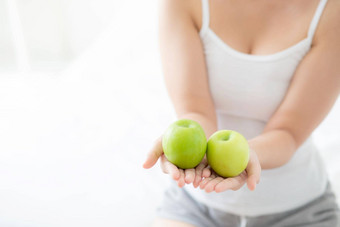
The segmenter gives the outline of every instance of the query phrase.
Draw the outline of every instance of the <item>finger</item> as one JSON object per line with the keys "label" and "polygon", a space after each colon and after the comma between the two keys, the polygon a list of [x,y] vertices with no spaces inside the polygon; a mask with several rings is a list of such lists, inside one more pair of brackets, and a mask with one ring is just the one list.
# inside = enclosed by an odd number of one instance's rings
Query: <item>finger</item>
{"label": "finger", "polygon": [[241,184],[239,184],[234,187],[230,189],[235,191],[238,190],[246,183],[247,179],[247,174],[244,170],[239,176],[237,176],[240,183]]}
{"label": "finger", "polygon": [[211,172],[210,168],[207,167],[203,169],[202,177],[206,178],[209,177],[210,177],[211,173]]}
{"label": "finger", "polygon": [[201,182],[199,186],[200,186],[200,189],[204,189],[206,185],[207,184],[212,180],[217,177],[215,176],[217,175],[212,174],[214,175],[209,176],[211,177],[206,178],[203,180]]}
{"label": "finger", "polygon": [[219,183],[215,186],[215,190],[217,193],[222,192],[228,190],[236,190],[243,186],[245,182],[246,178],[244,175],[240,175],[238,176],[225,179]]}
{"label": "finger", "polygon": [[249,190],[254,191],[256,188],[256,177],[254,175],[250,176],[247,180],[247,185],[249,189]]}
{"label": "finger", "polygon": [[207,159],[205,155],[201,162],[203,164],[206,166],[208,165]]}
{"label": "finger", "polygon": [[197,188],[202,179],[202,170],[204,169],[205,165],[203,162],[199,164],[195,169],[195,178],[193,184],[194,187]]}
{"label": "finger", "polygon": [[162,144],[162,137],[160,137],[154,142],[153,146],[147,156],[147,158],[144,163],[143,166],[143,168],[147,169],[152,167],[153,166],[154,166],[158,159],[163,153]]}
{"label": "finger", "polygon": [[252,155],[250,159],[247,167],[246,170],[248,176],[247,183],[248,188],[252,191],[255,190],[257,182],[258,184],[260,180],[261,171],[261,167],[258,159],[255,153],[254,155]]}
{"label": "finger", "polygon": [[185,183],[189,184],[193,182],[195,178],[195,169],[187,169],[184,171],[185,175]]}
{"label": "finger", "polygon": [[177,181],[178,186],[181,188],[185,185],[185,178],[184,180],[185,176],[184,171],[183,169],[179,169],[180,175],[179,179]]}
{"label": "finger", "polygon": [[217,177],[215,178],[205,185],[205,188],[204,188],[207,193],[209,193],[213,191],[214,191],[216,185],[224,180],[222,177]]}
{"label": "finger", "polygon": [[178,168],[173,164],[166,159],[165,155],[162,155],[161,158],[161,169],[162,169],[164,173],[169,174],[174,180],[178,180],[180,177],[180,172]]}

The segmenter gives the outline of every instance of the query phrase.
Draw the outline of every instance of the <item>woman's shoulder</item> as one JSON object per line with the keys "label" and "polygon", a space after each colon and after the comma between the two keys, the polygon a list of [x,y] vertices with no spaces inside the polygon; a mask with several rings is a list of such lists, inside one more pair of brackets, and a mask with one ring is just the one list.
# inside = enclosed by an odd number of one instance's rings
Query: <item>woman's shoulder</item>
{"label": "woman's shoulder", "polygon": [[340,38],[339,40],[340,34],[340,0],[328,0],[327,5],[326,5],[323,13],[320,19],[319,24],[316,29],[314,38],[313,45],[327,41],[331,39],[331,40],[335,39],[339,41],[336,42],[340,42]]}
{"label": "woman's shoulder", "polygon": [[195,28],[199,31],[201,27],[202,23],[202,1],[200,0],[161,0],[161,5],[164,7],[160,7],[168,11],[172,11],[176,13],[177,14],[184,14],[188,15],[191,19]]}

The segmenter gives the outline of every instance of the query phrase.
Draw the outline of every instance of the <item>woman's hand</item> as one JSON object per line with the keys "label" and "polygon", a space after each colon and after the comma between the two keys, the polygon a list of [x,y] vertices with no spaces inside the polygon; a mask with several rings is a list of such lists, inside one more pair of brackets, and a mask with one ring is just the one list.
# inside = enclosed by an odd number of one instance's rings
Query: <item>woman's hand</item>
{"label": "woman's hand", "polygon": [[252,150],[250,150],[250,155],[248,164],[245,170],[239,175],[235,177],[225,178],[219,176],[214,172],[210,170],[205,170],[204,176],[206,177],[200,184],[200,188],[205,190],[208,194],[213,191],[217,192],[222,192],[228,190],[237,190],[241,188],[247,182],[248,187],[251,191],[255,190],[256,185],[260,180],[261,171],[261,167],[256,153]]}
{"label": "woman's hand", "polygon": [[190,169],[186,169],[184,170],[185,176],[185,183],[190,184],[192,183],[195,188],[197,188],[204,177],[209,177],[210,175],[210,170],[208,167],[208,165],[206,157],[204,157],[200,164],[194,168]]}
{"label": "woman's hand", "polygon": [[207,162],[205,157],[200,164],[196,168],[188,169],[180,169],[176,166],[167,160],[163,152],[162,145],[162,136],[155,141],[155,142],[150,152],[149,153],[147,158],[143,165],[144,168],[148,169],[155,165],[155,164],[160,157],[161,163],[161,168],[163,172],[170,175],[172,179],[176,181],[179,187],[183,187],[186,183],[188,184],[193,183],[193,185],[196,189],[198,187],[203,177],[209,177],[211,172],[208,168]]}

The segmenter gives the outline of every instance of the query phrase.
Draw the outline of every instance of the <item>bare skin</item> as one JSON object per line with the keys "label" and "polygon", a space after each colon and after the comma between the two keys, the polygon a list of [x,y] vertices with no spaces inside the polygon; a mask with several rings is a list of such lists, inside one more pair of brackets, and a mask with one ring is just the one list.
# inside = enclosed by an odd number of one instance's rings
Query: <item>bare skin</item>
{"label": "bare skin", "polygon": [[[260,179],[261,169],[269,169],[281,166],[288,162],[294,153],[326,116],[335,102],[340,92],[340,66],[338,62],[340,58],[340,0],[329,0],[320,21],[314,37],[311,49],[297,68],[287,93],[282,103],[267,123],[263,133],[248,141],[251,149],[250,161],[245,171],[237,177],[224,179],[213,173],[204,160],[196,169],[181,170],[166,160],[162,150],[161,137],[157,139],[144,164],[143,168],[151,168],[160,159],[163,172],[171,175],[180,188],[187,183],[203,189],[207,192],[215,191],[236,190],[247,183],[249,189],[253,191]],[[208,77],[204,57],[202,44],[198,33],[202,25],[201,10],[201,1],[193,0],[162,0],[160,10],[160,42],[164,76],[168,91],[179,119],[186,118],[195,120],[201,124],[208,137],[217,130],[216,114],[208,83]],[[277,0],[273,1],[260,0],[256,1],[210,0],[210,28],[223,40],[236,50],[249,54],[258,55],[265,55],[272,54],[287,48],[306,38],[308,27],[319,1],[302,0],[296,1]],[[156,219],[155,226],[192,226],[185,223],[181,223],[163,219]]]}

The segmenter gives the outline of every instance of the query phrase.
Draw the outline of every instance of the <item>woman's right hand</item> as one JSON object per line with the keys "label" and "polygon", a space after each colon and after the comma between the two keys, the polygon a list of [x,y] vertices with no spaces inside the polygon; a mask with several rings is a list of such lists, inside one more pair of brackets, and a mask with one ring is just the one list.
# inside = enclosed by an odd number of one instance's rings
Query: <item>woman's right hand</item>
{"label": "woman's right hand", "polygon": [[200,164],[196,168],[188,169],[180,169],[176,166],[167,160],[164,154],[162,147],[162,137],[159,137],[155,142],[152,148],[148,154],[147,158],[143,165],[143,168],[148,169],[155,165],[159,157],[161,162],[160,164],[163,172],[170,175],[172,179],[176,181],[179,187],[184,187],[185,183],[190,184],[191,182],[196,189],[202,180],[202,177],[209,177],[210,173],[207,168],[207,162],[205,157]]}

